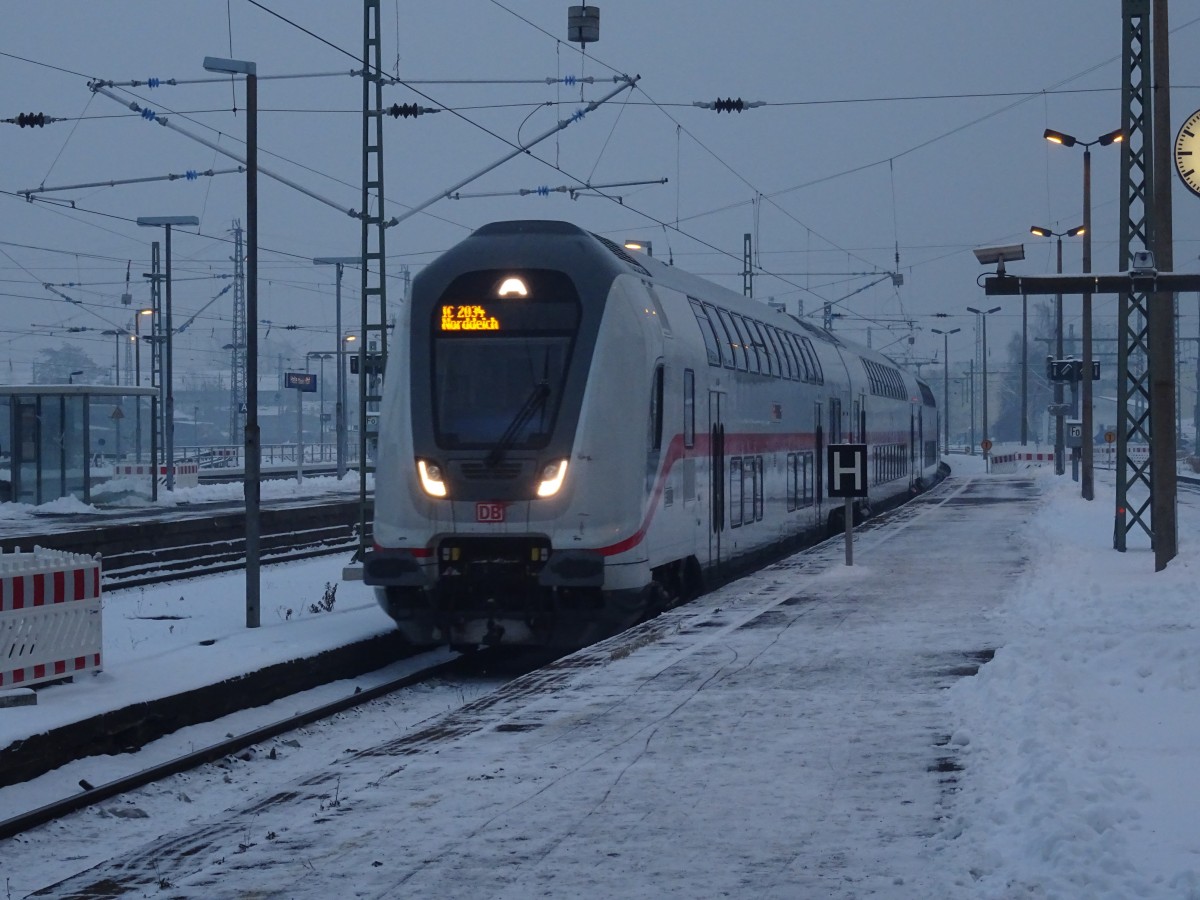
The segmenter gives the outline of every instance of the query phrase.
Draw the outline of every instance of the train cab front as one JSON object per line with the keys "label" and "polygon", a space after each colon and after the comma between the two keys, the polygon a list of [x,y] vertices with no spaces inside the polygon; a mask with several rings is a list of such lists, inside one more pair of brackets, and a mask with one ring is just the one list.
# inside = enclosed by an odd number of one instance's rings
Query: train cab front
{"label": "train cab front", "polygon": [[[492,240],[466,241],[472,252],[450,251],[417,277],[412,297],[408,397],[411,408],[411,458],[395,460],[397,484],[381,487],[382,474],[376,474],[376,542],[403,533],[405,549],[378,549],[364,561],[364,577],[404,634],[419,645],[536,644],[546,646],[578,646],[592,639],[605,576],[601,554],[555,547],[572,501],[572,454],[602,302],[589,314],[580,288],[566,273],[567,265],[552,266],[558,242],[552,236],[543,252],[531,253],[529,240],[508,240],[502,234]],[[602,298],[607,287],[593,286]]]}

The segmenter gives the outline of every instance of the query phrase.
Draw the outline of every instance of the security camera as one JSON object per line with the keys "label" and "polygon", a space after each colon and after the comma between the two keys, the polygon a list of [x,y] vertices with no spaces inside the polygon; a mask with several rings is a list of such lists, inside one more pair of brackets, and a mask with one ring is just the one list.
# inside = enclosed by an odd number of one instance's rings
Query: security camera
{"label": "security camera", "polygon": [[1151,275],[1156,274],[1155,259],[1152,251],[1144,250],[1140,251],[1135,251],[1132,256],[1131,270],[1134,275]]}
{"label": "security camera", "polygon": [[978,261],[982,265],[999,264],[999,274],[1003,274],[1005,261],[1024,260],[1024,248],[1023,244],[1003,246],[979,248],[973,251]]}

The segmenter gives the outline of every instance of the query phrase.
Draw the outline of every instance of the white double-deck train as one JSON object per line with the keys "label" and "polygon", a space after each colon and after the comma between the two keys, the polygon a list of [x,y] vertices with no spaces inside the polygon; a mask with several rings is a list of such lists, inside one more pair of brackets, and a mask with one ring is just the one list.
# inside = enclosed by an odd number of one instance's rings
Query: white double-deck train
{"label": "white double-deck train", "polygon": [[813,325],[560,221],[513,221],[484,226],[419,273],[398,327],[385,383],[375,485],[374,548],[364,559],[364,579],[412,643],[582,645],[696,595],[705,584],[762,557],[843,526],[844,503],[825,496],[823,453],[828,444],[852,442],[868,444],[870,496],[857,502],[856,516],[911,495],[938,477],[938,411],[930,388],[878,352],[847,342]]}

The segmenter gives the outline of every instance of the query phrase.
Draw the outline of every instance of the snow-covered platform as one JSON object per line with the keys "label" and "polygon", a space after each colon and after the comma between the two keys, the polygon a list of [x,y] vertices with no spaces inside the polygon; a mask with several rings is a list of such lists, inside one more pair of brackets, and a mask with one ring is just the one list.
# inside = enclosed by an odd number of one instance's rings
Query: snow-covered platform
{"label": "snow-covered platform", "polygon": [[[929,841],[946,815],[958,768],[944,689],[991,655],[998,639],[987,618],[1027,558],[1023,540],[1010,524],[1030,513],[1036,494],[1030,481],[993,478],[950,483],[856,535],[856,566],[846,567],[840,538],[789,560],[512,685],[423,731],[379,735],[379,744],[300,777],[296,795],[225,813],[199,836],[170,838],[161,854],[137,850],[135,867],[154,883],[162,872],[177,892],[209,883],[234,896],[269,884],[283,896],[328,896],[349,878],[367,891],[423,896],[535,896],[543,892],[616,896],[824,896],[845,891],[945,895]],[[72,882],[75,891],[114,874],[106,865]],[[238,853],[247,831],[278,836]],[[337,809],[319,809],[336,784]]]}
{"label": "snow-covered platform", "polygon": [[172,896],[371,897],[825,897],[1200,896],[1194,803],[1200,745],[1189,593],[1197,551],[1182,555],[1150,603],[1132,604],[1128,586],[1156,577],[1148,552],[1114,553],[1102,544],[1105,484],[1095,504],[1084,504],[1069,481],[1048,476],[955,475],[933,491],[856,531],[853,568],[838,537],[471,702],[459,710],[401,723],[391,715],[344,717],[337,754],[318,762],[251,762],[295,771],[207,806],[188,785],[158,789],[135,801],[150,818],[124,819],[119,811],[53,826],[0,847],[0,874],[22,873],[12,884],[46,885],[44,860],[77,830],[90,868],[39,896],[168,891]]}

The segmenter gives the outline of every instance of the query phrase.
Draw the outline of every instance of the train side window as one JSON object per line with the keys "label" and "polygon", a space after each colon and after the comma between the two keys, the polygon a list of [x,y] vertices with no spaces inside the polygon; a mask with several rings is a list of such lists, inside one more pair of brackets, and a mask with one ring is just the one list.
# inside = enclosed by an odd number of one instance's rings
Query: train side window
{"label": "train side window", "polygon": [[731,354],[731,361],[726,363],[727,367],[733,368],[743,371],[747,370],[745,349],[739,337],[730,314],[724,309],[717,308],[718,317],[728,337],[728,344]]}
{"label": "train side window", "polygon": [[692,448],[695,443],[695,372],[691,369],[685,369],[683,381],[684,385],[684,421],[683,425],[684,443],[685,448]]}
{"label": "train side window", "polygon": [[782,378],[793,380],[792,362],[789,356],[784,350],[782,333],[773,326],[767,325],[765,329],[772,348],[772,352],[777,362],[778,375]]}
{"label": "train side window", "polygon": [[651,401],[650,419],[651,435],[651,446],[653,450],[660,450],[662,446],[663,430],[664,373],[664,366],[660,363],[655,370]]}
{"label": "train side window", "polygon": [[806,507],[813,505],[814,499],[814,453],[809,451],[801,454],[800,490],[799,505]]}
{"label": "train side window", "polygon": [[742,523],[743,481],[742,469],[743,461],[741,457],[731,457],[729,463],[729,490],[728,505],[731,527],[739,527]]}
{"label": "train side window", "polygon": [[832,444],[838,444],[842,443],[841,400],[836,398],[831,398],[829,405],[829,442]]}
{"label": "train side window", "polygon": [[762,518],[762,504],[761,481],[762,462],[761,457],[743,457],[742,462],[742,524],[749,524]]}
{"label": "train side window", "polygon": [[808,359],[804,353],[800,338],[796,335],[789,332],[786,335],[794,357],[797,363],[797,379],[807,382],[811,382],[814,380],[812,376]]}
{"label": "train side window", "polygon": [[788,512],[796,510],[799,491],[797,486],[798,474],[798,453],[788,453],[786,459],[786,508]]}
{"label": "train side window", "polygon": [[754,461],[753,492],[754,514],[755,521],[761,521],[764,516],[764,461],[762,456],[755,456]]}
{"label": "train side window", "polygon": [[741,315],[731,314],[739,335],[741,344],[745,349],[747,364],[746,371],[757,374],[760,370],[759,357],[749,323]]}
{"label": "train side window", "polygon": [[757,337],[757,343],[762,361],[762,372],[776,378],[780,372],[780,365],[767,337],[768,326],[753,320],[749,320],[752,330]]}
{"label": "train side window", "polygon": [[689,297],[706,349],[709,364],[718,367],[722,366],[722,358],[717,334],[706,310],[702,303],[694,298]]}
{"label": "train side window", "polygon": [[824,384],[823,372],[818,358],[809,338],[805,337],[800,338],[803,347],[808,355],[813,374],[811,379],[814,384]]}

